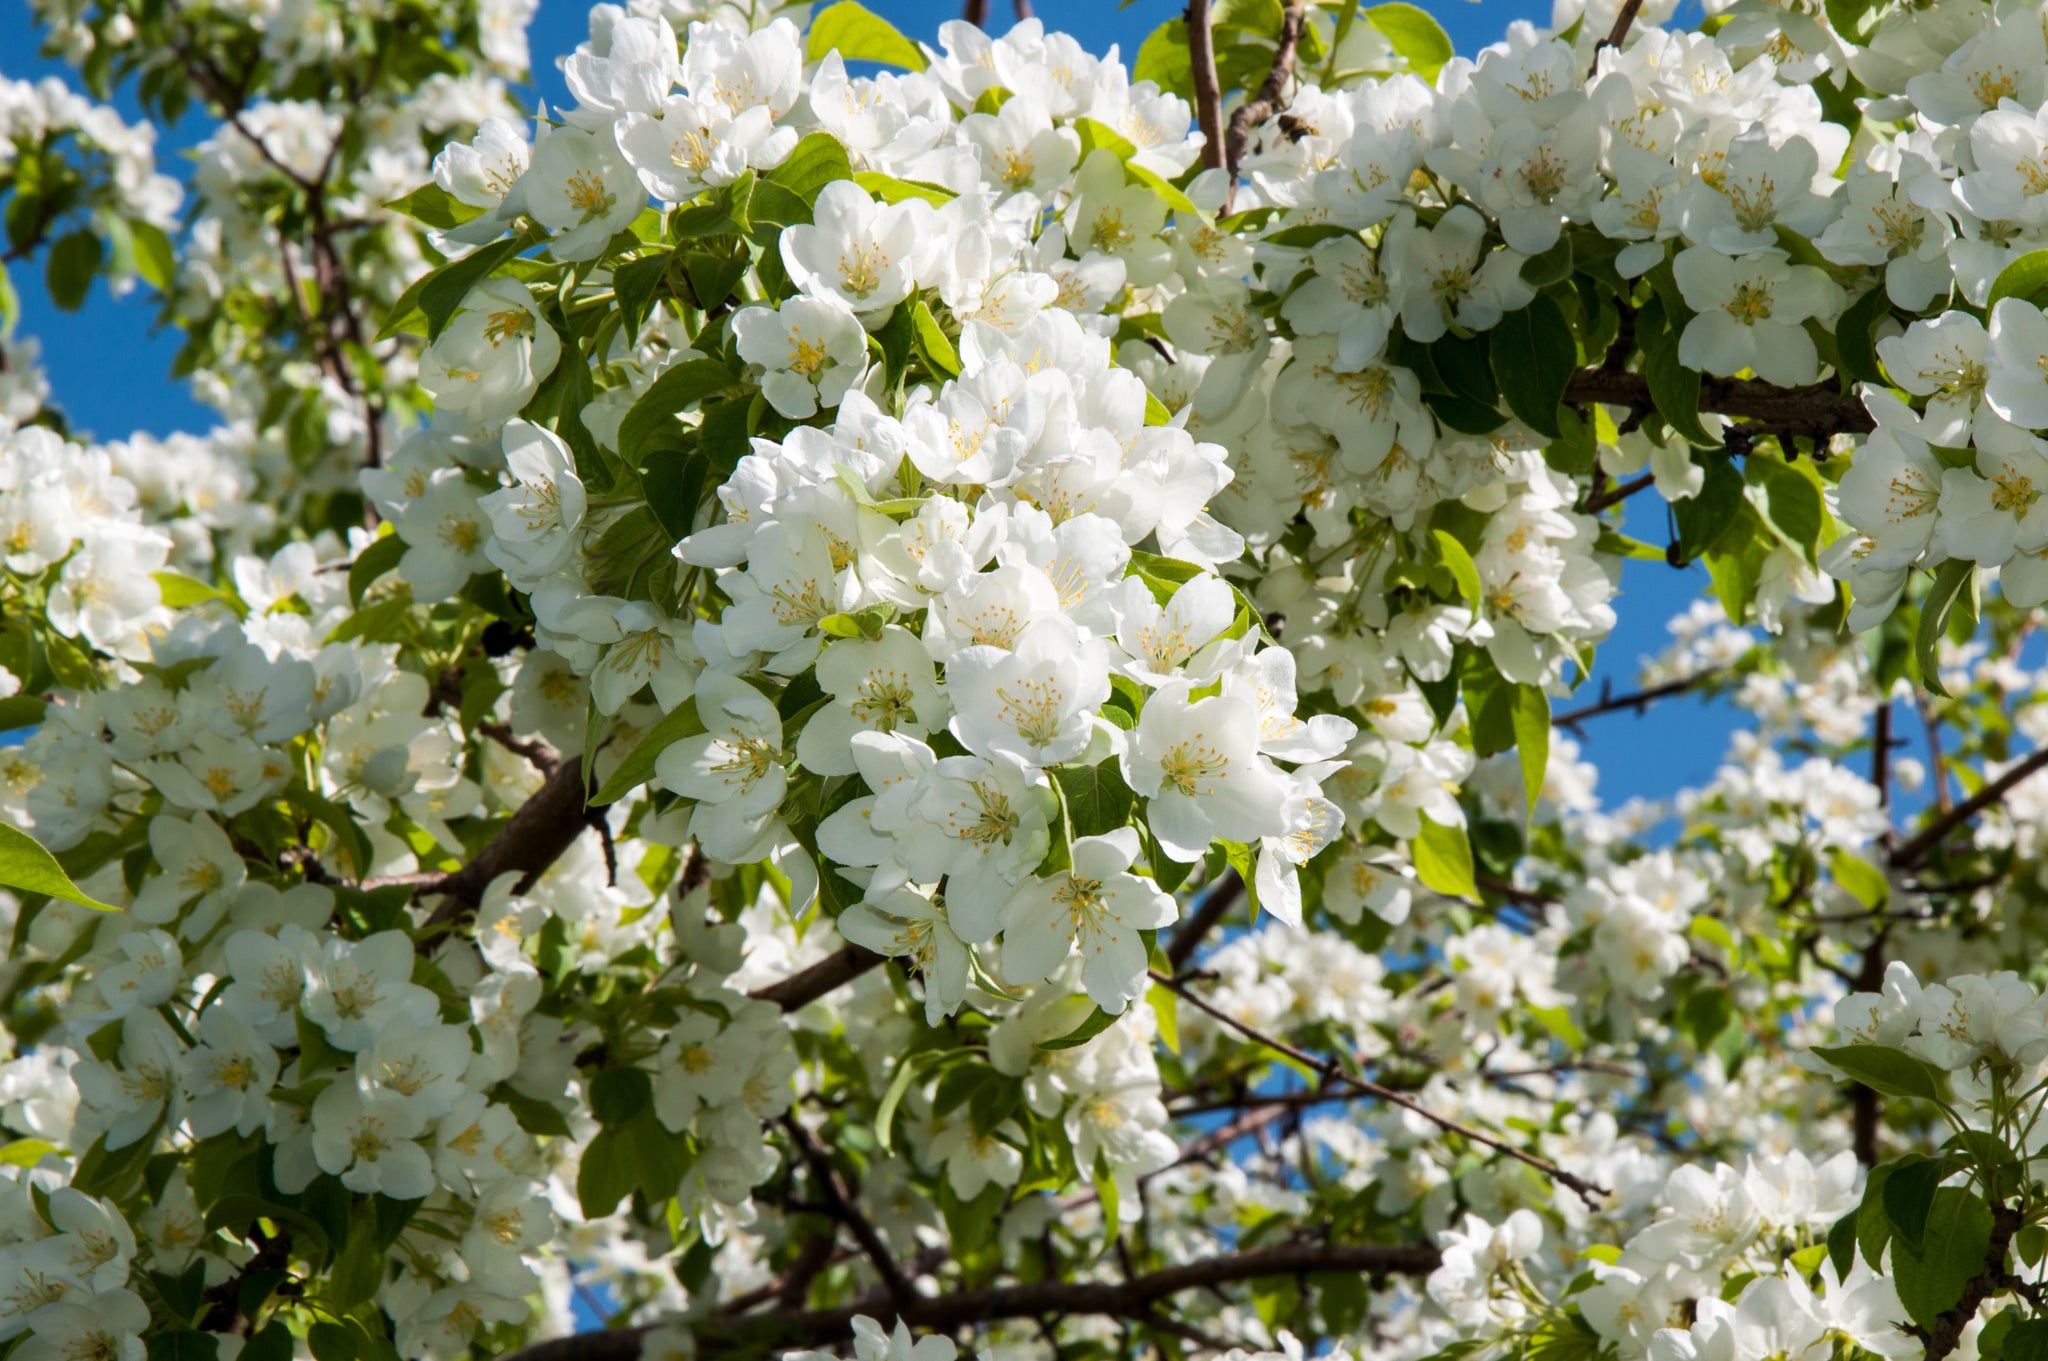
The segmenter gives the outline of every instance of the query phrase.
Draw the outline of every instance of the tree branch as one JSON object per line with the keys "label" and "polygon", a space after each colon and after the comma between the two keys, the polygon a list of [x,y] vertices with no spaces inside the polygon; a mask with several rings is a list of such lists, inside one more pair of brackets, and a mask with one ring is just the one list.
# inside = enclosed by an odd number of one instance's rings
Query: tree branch
{"label": "tree branch", "polygon": [[794,1011],[826,995],[884,962],[885,957],[850,943],[836,953],[797,973],[753,991],[749,995],[757,999],[775,1003],[785,1011]]}
{"label": "tree branch", "polygon": [[[1000,1320],[1067,1313],[1143,1319],[1153,1304],[1182,1292],[1261,1278],[1321,1271],[1424,1276],[1440,1264],[1439,1250],[1429,1244],[1333,1244],[1308,1241],[1209,1258],[1116,1282],[1043,1281],[1031,1284],[963,1291],[936,1297],[914,1297],[898,1310],[883,1309],[914,1328],[944,1331]],[[697,1335],[701,1351],[724,1350],[744,1342],[781,1347],[830,1344],[850,1337],[854,1314],[872,1311],[869,1305],[859,1304],[782,1318],[769,1337],[706,1325]],[[583,1333],[543,1342],[514,1354],[509,1361],[636,1361],[647,1327]]]}
{"label": "tree branch", "polygon": [[1644,0],[1624,0],[1613,26],[1607,36],[1595,46],[1593,67],[1588,74],[1589,81],[1598,68],[1600,51],[1609,48],[1619,49],[1623,44],[1629,31],[1638,15]]}
{"label": "tree branch", "polygon": [[1244,883],[1233,868],[1227,871],[1203,896],[1193,915],[1176,930],[1165,949],[1166,956],[1176,973],[1180,973],[1191,959],[1203,938],[1216,927],[1242,894]]}
{"label": "tree branch", "polygon": [[1595,703],[1552,716],[1552,726],[1575,728],[1585,720],[1610,713],[1631,710],[1640,715],[1656,700],[1687,692],[1719,676],[1720,668],[1709,668],[1689,676],[1619,696],[1612,695],[1610,682],[1603,682],[1600,699]]}
{"label": "tree branch", "polygon": [[1892,867],[1899,869],[1914,869],[1957,827],[1978,813],[2002,800],[2011,789],[2048,765],[2048,748],[2043,748],[2024,759],[1968,799],[1938,817],[1924,830],[1897,848],[1891,859]]}
{"label": "tree branch", "polygon": [[825,1151],[807,1129],[791,1115],[785,1114],[781,1121],[803,1157],[834,1216],[847,1226],[882,1280],[893,1302],[899,1307],[916,1296],[914,1287],[870,1221],[860,1212]]}
{"label": "tree branch", "polygon": [[1225,136],[1221,113],[1222,98],[1215,61],[1210,20],[1211,0],[1189,0],[1184,15],[1198,125],[1204,137],[1202,164],[1212,169],[1225,168]]}
{"label": "tree branch", "polygon": [[[491,882],[504,873],[520,873],[520,891],[530,887],[589,826],[580,760],[559,761],[541,788],[516,810],[507,825],[470,861],[455,871],[421,880],[410,876],[381,883],[413,881],[419,893],[443,895],[443,900],[428,919],[426,927],[452,926],[473,912]],[[366,881],[364,887],[376,886],[380,881]]]}
{"label": "tree branch", "polygon": [[[1765,423],[1770,428],[1756,433],[1802,434],[1819,440],[1836,433],[1868,433],[1876,424],[1858,400],[1842,396],[1836,383],[1827,382],[1786,389],[1757,380],[1709,377],[1702,380],[1697,410]],[[1655,409],[1646,377],[1610,367],[1579,369],[1567,386],[1564,400],[1570,404],[1596,403],[1645,411]]]}
{"label": "tree branch", "polygon": [[1404,1094],[1350,1074],[1333,1061],[1322,1059],[1234,1018],[1169,976],[1151,969],[1150,976],[1221,1023],[1320,1074],[1326,1081],[1340,1082],[1419,1115],[1440,1128],[1518,1160],[1576,1192],[1588,1206],[1597,1208],[1597,1201],[1610,1193],[1549,1161],[1432,1110]]}
{"label": "tree branch", "polygon": [[1227,215],[1231,209],[1240,164],[1252,128],[1270,118],[1284,106],[1284,98],[1295,69],[1298,47],[1305,21],[1307,0],[1288,0],[1283,13],[1272,66],[1256,94],[1233,112],[1225,139],[1224,165],[1228,175],[1223,212]]}

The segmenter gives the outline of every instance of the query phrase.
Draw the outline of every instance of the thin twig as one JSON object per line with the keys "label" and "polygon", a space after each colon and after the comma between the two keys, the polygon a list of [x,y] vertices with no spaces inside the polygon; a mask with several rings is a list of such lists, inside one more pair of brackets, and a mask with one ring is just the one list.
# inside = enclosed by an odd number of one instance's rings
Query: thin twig
{"label": "thin twig", "polygon": [[897,1262],[873,1225],[857,1207],[853,1197],[841,1180],[829,1157],[810,1132],[789,1113],[780,1119],[803,1157],[834,1216],[846,1225],[881,1278],[893,1302],[900,1306],[916,1296],[914,1285]]}
{"label": "thin twig", "polygon": [[1252,1027],[1218,1008],[1170,976],[1152,969],[1149,976],[1223,1024],[1322,1075],[1328,1081],[1342,1082],[1423,1117],[1440,1128],[1511,1157],[1548,1176],[1577,1193],[1588,1206],[1597,1208],[1597,1200],[1610,1194],[1607,1190],[1574,1174],[1549,1161],[1432,1110],[1409,1097],[1384,1086],[1351,1075],[1333,1061],[1322,1059]]}
{"label": "thin twig", "polygon": [[1600,700],[1592,704],[1552,716],[1552,726],[1574,728],[1587,719],[1618,711],[1633,711],[1640,715],[1656,700],[1687,692],[1717,678],[1721,668],[1709,668],[1685,677],[1619,696],[1612,695],[1611,683],[1603,681]]}
{"label": "thin twig", "polygon": [[1620,49],[1642,6],[1644,0],[1624,0],[1615,22],[1608,35],[1597,44],[1594,52],[1593,65],[1588,74],[1588,80],[1597,72],[1600,52],[1608,48]]}

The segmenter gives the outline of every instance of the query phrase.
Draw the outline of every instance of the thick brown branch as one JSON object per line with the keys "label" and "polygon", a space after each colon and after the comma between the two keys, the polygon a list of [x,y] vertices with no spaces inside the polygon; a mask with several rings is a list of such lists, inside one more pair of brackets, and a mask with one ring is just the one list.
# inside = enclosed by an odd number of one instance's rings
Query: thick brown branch
{"label": "thick brown branch", "polygon": [[1325,1081],[1342,1083],[1416,1114],[1442,1129],[1520,1161],[1574,1191],[1591,1208],[1610,1192],[1546,1160],[1433,1110],[1410,1097],[1385,1086],[1352,1075],[1336,1063],[1311,1054],[1240,1021],[1169,976],[1153,969],[1150,976],[1224,1025],[1318,1073]]}
{"label": "thick brown branch", "polygon": [[[1286,1245],[1209,1258],[1116,1282],[1051,1281],[914,1298],[899,1309],[859,1305],[798,1315],[786,1319],[774,1338],[752,1338],[778,1346],[827,1345],[848,1338],[856,1312],[880,1313],[885,1323],[892,1314],[916,1329],[946,1331],[998,1320],[1068,1314],[1143,1318],[1153,1304],[1182,1292],[1262,1278],[1325,1271],[1371,1274],[1426,1275],[1438,1266],[1441,1254],[1430,1244],[1377,1245],[1312,1243]],[[637,1361],[646,1327],[589,1332],[547,1341],[514,1354],[510,1361]],[[718,1350],[726,1339],[707,1328],[698,1338],[701,1350]]]}
{"label": "thick brown branch", "polygon": [[1307,9],[1307,0],[1289,0],[1283,12],[1272,66],[1256,94],[1233,112],[1225,139],[1224,164],[1230,179],[1225,191],[1224,213],[1231,210],[1238,170],[1252,128],[1270,118],[1283,107],[1288,86],[1292,79]]}
{"label": "thick brown branch", "polygon": [[881,964],[885,957],[858,946],[849,944],[831,956],[793,975],[753,991],[750,995],[757,999],[775,1003],[785,1011],[795,1011]]}
{"label": "thick brown branch", "polygon": [[1221,112],[1222,96],[1215,60],[1210,20],[1211,0],[1189,0],[1184,15],[1198,125],[1204,137],[1202,152],[1203,165],[1213,170],[1225,166],[1225,138]]}
{"label": "thick brown branch", "polygon": [[1978,813],[2002,800],[2010,790],[2048,764],[2048,748],[2043,748],[2024,759],[1968,799],[1938,817],[1924,830],[1898,847],[1891,858],[1892,867],[1899,869],[1917,868],[1932,850],[1941,844],[1952,831]]}
{"label": "thick brown branch", "polygon": [[416,883],[421,893],[443,895],[443,900],[428,920],[427,926],[452,925],[474,911],[491,882],[504,873],[519,873],[523,890],[548,869],[589,826],[580,760],[560,761],[539,790],[517,809],[508,823],[470,862],[450,873]]}
{"label": "thick brown branch", "polygon": [[[1842,396],[1836,383],[1818,383],[1804,387],[1784,388],[1756,380],[1707,377],[1702,380],[1697,410],[1759,422],[1767,428],[1759,433],[1806,435],[1820,440],[1836,433],[1868,433],[1876,424],[1859,401]],[[1645,376],[1605,367],[1578,370],[1569,382],[1564,399],[1569,404],[1596,403],[1645,411],[1655,408]]]}
{"label": "thick brown branch", "polygon": [[1176,973],[1182,971],[1193,956],[1200,943],[1220,922],[1242,895],[1244,883],[1235,870],[1228,870],[1204,895],[1194,913],[1175,932],[1166,948],[1166,955]]}

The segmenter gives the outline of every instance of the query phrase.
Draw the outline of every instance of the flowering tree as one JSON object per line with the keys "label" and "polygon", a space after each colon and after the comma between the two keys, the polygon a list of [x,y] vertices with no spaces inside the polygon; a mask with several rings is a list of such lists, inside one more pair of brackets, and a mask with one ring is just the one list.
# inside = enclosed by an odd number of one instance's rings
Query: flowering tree
{"label": "flowering tree", "polygon": [[[1121,66],[1027,19],[998,38],[963,20],[918,44],[864,9],[656,0],[599,6],[565,70],[574,106],[518,117],[528,3],[51,1],[44,29],[98,98],[127,87],[156,120],[209,119],[188,189],[154,170],[153,133],[53,84],[0,84],[6,265],[75,307],[94,283],[152,289],[220,426],[201,438],[74,441],[22,341],[0,344],[0,730],[0,925],[0,1358],[37,1361],[387,1361],[493,1355],[564,1361],[857,1351],[863,1361],[1230,1351],[1516,1361],[2037,1361],[2048,1354],[2048,964],[2048,730],[2033,638],[2048,553],[2048,8],[2007,0],[1716,4],[1699,32],[1662,29],[1669,2],[1572,3],[1468,60],[1411,4],[1195,2]],[[1662,804],[1603,809],[1579,743],[1595,722],[1691,691],[1751,715],[1718,775]],[[1623,586],[1699,562],[1712,584],[1632,693],[1582,691]]]}

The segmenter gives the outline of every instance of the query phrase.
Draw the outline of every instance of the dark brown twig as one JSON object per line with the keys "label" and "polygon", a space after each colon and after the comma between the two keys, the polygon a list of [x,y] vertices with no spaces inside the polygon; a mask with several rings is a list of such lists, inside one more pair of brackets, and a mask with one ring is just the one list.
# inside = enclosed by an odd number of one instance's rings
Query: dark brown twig
{"label": "dark brown twig", "polygon": [[1689,676],[1618,696],[1612,695],[1610,683],[1603,682],[1600,699],[1592,704],[1552,716],[1552,726],[1576,728],[1585,720],[1606,714],[1623,711],[1633,711],[1640,715],[1655,701],[1686,692],[1708,682],[1720,674],[1719,668],[1709,668]]}
{"label": "dark brown twig", "polygon": [[1210,20],[1211,0],[1189,0],[1184,15],[1198,125],[1204,137],[1201,160],[1208,169],[1220,169],[1225,167],[1225,136],[1221,113],[1222,97],[1215,60]]}
{"label": "dark brown twig", "polygon": [[1172,935],[1165,952],[1176,973],[1181,972],[1192,958],[1201,941],[1218,925],[1242,895],[1245,884],[1233,868],[1227,871],[1203,896],[1194,912]]}
{"label": "dark brown twig", "polygon": [[831,992],[881,964],[885,957],[858,946],[849,944],[825,959],[788,977],[753,991],[750,995],[757,999],[775,1003],[785,1011],[794,1011]]}
{"label": "dark brown twig", "polygon": [[1343,1083],[1421,1116],[1438,1127],[1506,1155],[1542,1173],[1577,1193],[1589,1207],[1597,1207],[1598,1200],[1610,1192],[1540,1157],[1426,1107],[1407,1095],[1350,1074],[1334,1061],[1322,1059],[1247,1024],[1228,1014],[1168,975],[1152,969],[1150,976],[1222,1024],[1319,1074],[1326,1081]]}
{"label": "dark brown twig", "polygon": [[1915,869],[1957,827],[1978,813],[2002,800],[2010,790],[2048,765],[2048,747],[2030,755],[1981,789],[1978,793],[1939,816],[1927,827],[1897,848],[1891,859],[1892,867],[1900,869]]}
{"label": "dark brown twig", "polygon": [[1608,35],[1596,45],[1592,69],[1588,74],[1589,80],[1598,68],[1600,51],[1610,48],[1619,49],[1623,44],[1642,7],[1643,0],[1624,0],[1615,22]]}
{"label": "dark brown twig", "polygon": [[826,1152],[811,1133],[792,1115],[785,1114],[781,1121],[806,1163],[834,1218],[845,1224],[880,1277],[892,1301],[899,1307],[916,1296],[915,1287],[867,1217],[861,1213]]}
{"label": "dark brown twig", "polygon": [[1273,62],[1267,76],[1256,93],[1233,112],[1225,138],[1224,165],[1228,175],[1223,210],[1226,215],[1231,211],[1239,168],[1252,128],[1268,119],[1285,106],[1285,97],[1295,69],[1298,47],[1305,21],[1308,0],[1289,0],[1284,9]]}

